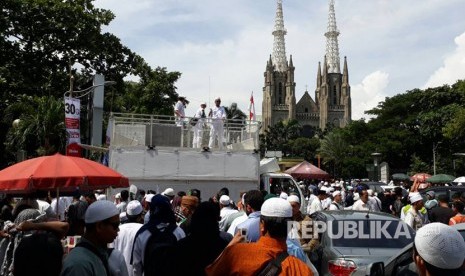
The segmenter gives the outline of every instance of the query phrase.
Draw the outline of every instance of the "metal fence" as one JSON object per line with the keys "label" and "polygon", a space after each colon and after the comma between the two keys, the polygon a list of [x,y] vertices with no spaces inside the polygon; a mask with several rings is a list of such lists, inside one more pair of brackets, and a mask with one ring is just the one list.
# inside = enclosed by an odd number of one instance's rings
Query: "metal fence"
{"label": "metal fence", "polygon": [[111,131],[111,146],[121,147],[128,146],[165,147],[188,148],[194,148],[194,131],[199,135],[200,141],[196,145],[197,148],[202,148],[209,145],[210,138],[212,135],[214,126],[222,125],[224,130],[223,133],[223,144],[221,148],[218,144],[218,139],[214,139],[213,150],[222,149],[226,151],[252,151],[258,148],[260,126],[260,122],[245,120],[241,121],[233,120],[224,120],[223,122],[209,118],[200,119],[196,122],[192,117],[188,117],[178,120],[173,116],[137,114],[111,113],[109,124],[109,128]]}

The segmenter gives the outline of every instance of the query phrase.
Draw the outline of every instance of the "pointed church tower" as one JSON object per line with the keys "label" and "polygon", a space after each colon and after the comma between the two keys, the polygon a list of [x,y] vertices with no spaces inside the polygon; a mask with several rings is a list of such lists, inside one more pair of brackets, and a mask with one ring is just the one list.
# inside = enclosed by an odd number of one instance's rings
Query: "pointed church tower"
{"label": "pointed church tower", "polygon": [[317,87],[315,92],[316,100],[318,104],[320,113],[320,128],[325,129],[328,123],[332,124],[337,127],[344,127],[351,121],[351,108],[350,87],[348,77],[347,60],[344,61],[344,73],[341,75],[340,68],[339,47],[338,40],[339,32],[337,28],[335,15],[334,0],[329,0],[328,30],[325,34],[326,40],[326,52],[321,79],[321,81],[317,81]]}
{"label": "pointed church tower", "polygon": [[341,121],[341,127],[346,127],[351,120],[352,109],[351,111],[351,97],[349,81],[349,76],[347,62],[347,57],[344,57],[344,65],[341,92],[342,90],[341,96],[342,104],[344,107],[344,118],[342,123]]}
{"label": "pointed church tower", "polygon": [[263,124],[262,131],[263,131],[280,121],[295,119],[295,105],[296,107],[295,91],[294,72],[295,68],[291,56],[289,63],[287,62],[284,36],[288,33],[284,27],[284,21],[282,5],[282,0],[277,0],[277,6],[274,29],[272,33],[274,37],[273,52],[267,64],[266,70],[264,74],[265,81],[263,89],[262,118]]}

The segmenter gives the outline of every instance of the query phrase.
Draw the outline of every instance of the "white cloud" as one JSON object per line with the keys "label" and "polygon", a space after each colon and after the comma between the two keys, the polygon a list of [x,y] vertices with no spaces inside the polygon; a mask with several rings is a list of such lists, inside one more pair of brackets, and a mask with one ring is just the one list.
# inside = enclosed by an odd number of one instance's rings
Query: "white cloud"
{"label": "white cloud", "polygon": [[389,74],[385,72],[380,71],[376,71],[364,77],[363,82],[351,87],[352,105],[352,119],[357,120],[363,118],[367,119],[371,117],[365,114],[364,115],[364,111],[369,110],[377,106],[379,102],[384,101],[387,94],[385,90],[389,83]]}
{"label": "white cloud", "polygon": [[426,83],[423,88],[435,87],[444,85],[445,84],[451,84],[455,83],[458,79],[465,79],[465,32],[455,38],[455,43],[457,46],[454,52],[445,58],[444,64],[431,75]]}

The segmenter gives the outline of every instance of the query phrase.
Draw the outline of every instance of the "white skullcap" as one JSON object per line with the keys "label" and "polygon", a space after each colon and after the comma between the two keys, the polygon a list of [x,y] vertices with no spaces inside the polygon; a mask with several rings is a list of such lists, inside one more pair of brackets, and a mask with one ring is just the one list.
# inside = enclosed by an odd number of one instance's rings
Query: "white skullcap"
{"label": "white skullcap", "polygon": [[127,210],[126,211],[127,215],[134,216],[141,214],[143,210],[142,206],[138,200],[133,200],[129,202],[127,206]]}
{"label": "white skullcap", "polygon": [[348,186],[347,189],[348,190],[352,190],[355,189],[351,186]]}
{"label": "white skullcap", "polygon": [[121,223],[129,221],[128,220],[126,212],[123,212],[119,214],[120,220]]}
{"label": "white skullcap", "polygon": [[200,105],[206,105],[206,102],[201,102]]}
{"label": "white skullcap", "polygon": [[156,195],[152,194],[146,194],[144,197],[145,201],[147,202],[151,202],[152,198]]}
{"label": "white skullcap", "polygon": [[287,201],[290,203],[295,202],[300,204],[300,200],[298,196],[294,195],[290,195],[289,197],[288,195]]}
{"label": "white skullcap", "polygon": [[372,189],[368,189],[367,192],[369,196],[373,196],[373,190]]}
{"label": "white skullcap", "polygon": [[324,182],[325,187],[326,186],[330,184],[328,182]]}
{"label": "white skullcap", "polygon": [[163,193],[162,191],[162,195],[169,196],[175,196],[175,193],[173,189],[171,188],[167,188]]}
{"label": "white skullcap", "polygon": [[120,199],[121,198],[121,194],[119,193],[118,192],[115,196],[115,199]]}
{"label": "white skullcap", "polygon": [[98,195],[96,199],[98,200],[96,201],[106,200],[106,195],[105,194],[102,194]]}
{"label": "white skullcap", "polygon": [[443,269],[455,269],[459,268],[463,265],[465,258],[465,242],[463,238],[457,230],[445,224],[436,222],[428,224],[420,228],[416,233],[414,241],[418,254],[428,263],[436,267]]}
{"label": "white skullcap", "polygon": [[90,204],[86,211],[85,216],[85,223],[95,223],[107,219],[116,215],[119,215],[119,212],[114,203],[111,202],[106,200],[100,200]]}
{"label": "white skullcap", "polygon": [[341,195],[341,192],[339,191],[335,191],[332,193],[332,197],[336,197],[337,195]]}
{"label": "white skullcap", "polygon": [[279,197],[286,200],[288,198],[288,194],[284,192],[281,192]]}
{"label": "white skullcap", "polygon": [[421,200],[423,200],[422,195],[421,197],[420,193],[416,192],[417,193],[411,193],[411,195],[409,197],[410,203],[412,203],[412,204]]}
{"label": "white skullcap", "polygon": [[221,205],[226,206],[228,206],[230,203],[230,197],[226,195],[223,195],[221,196],[219,201]]}
{"label": "white skullcap", "polygon": [[326,191],[330,193],[334,192],[335,189],[331,187],[329,189],[328,187]]}
{"label": "white skullcap", "polygon": [[222,98],[218,97],[214,99],[216,100],[214,101],[219,100],[221,101],[221,99]]}
{"label": "white skullcap", "polygon": [[326,192],[327,191],[327,187],[323,186],[319,189]]}
{"label": "white skullcap", "polygon": [[270,198],[264,202],[261,208],[261,215],[268,217],[273,217],[288,218],[292,217],[292,208],[289,202],[281,198]]}
{"label": "white skullcap", "polygon": [[334,183],[331,183],[330,186],[332,187],[334,187],[338,184]]}

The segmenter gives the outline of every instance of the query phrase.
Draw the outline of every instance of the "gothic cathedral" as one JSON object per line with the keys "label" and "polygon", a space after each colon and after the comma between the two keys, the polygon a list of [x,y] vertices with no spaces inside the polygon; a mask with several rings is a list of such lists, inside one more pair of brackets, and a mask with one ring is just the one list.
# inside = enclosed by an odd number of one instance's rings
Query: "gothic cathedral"
{"label": "gothic cathedral", "polygon": [[295,69],[291,55],[288,62],[286,57],[284,37],[287,33],[284,24],[282,5],[282,0],[277,0],[277,8],[274,31],[272,33],[274,37],[273,53],[267,62],[264,77],[262,112],[263,131],[280,121],[296,119],[304,129],[311,127],[325,129],[329,123],[337,127],[345,127],[351,120],[351,100],[348,74],[347,59],[344,58],[343,73],[340,72],[340,64],[338,44],[337,38],[339,34],[336,24],[334,5],[334,0],[329,0],[329,16],[328,29],[325,34],[326,40],[326,54],[324,58],[323,68],[319,62],[317,77],[315,95],[313,100],[307,90],[296,104],[294,74]]}

